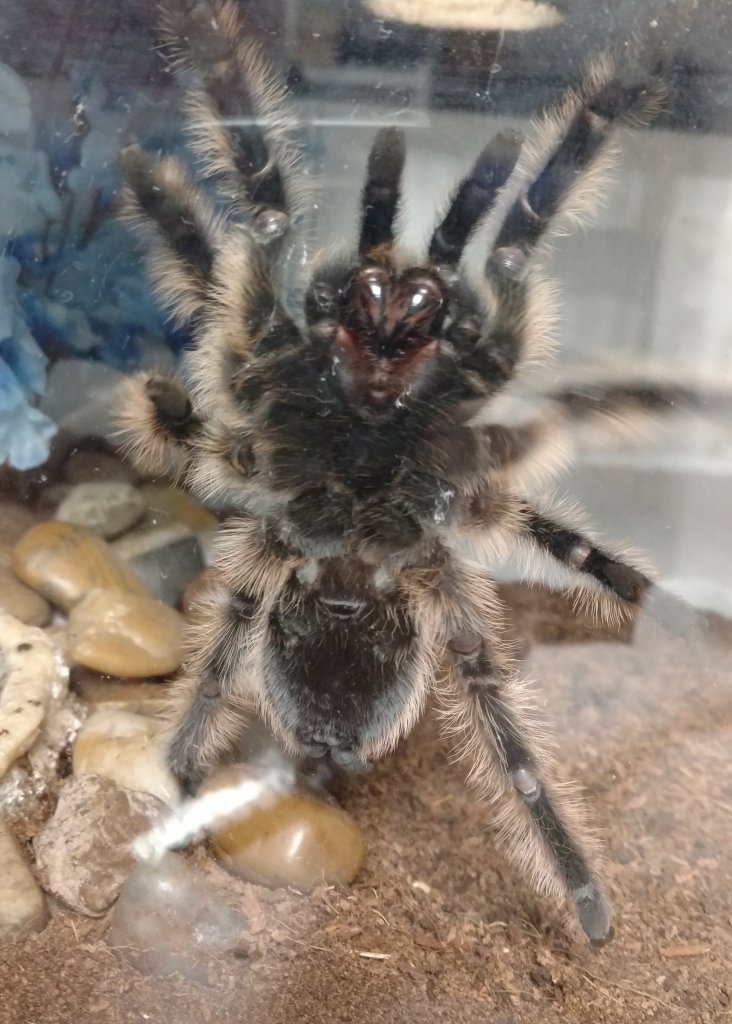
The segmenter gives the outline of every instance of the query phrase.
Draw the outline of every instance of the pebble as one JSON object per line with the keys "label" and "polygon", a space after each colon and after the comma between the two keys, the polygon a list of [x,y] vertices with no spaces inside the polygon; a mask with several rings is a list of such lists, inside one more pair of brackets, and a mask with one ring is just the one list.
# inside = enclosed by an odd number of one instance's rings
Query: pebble
{"label": "pebble", "polygon": [[73,487],[70,492],[60,503],[55,514],[55,519],[81,526],[106,539],[117,537],[132,528],[142,517],[146,509],[145,499],[131,484],[121,481],[98,481],[79,484]]}
{"label": "pebble", "polygon": [[[272,887],[291,886],[307,891],[318,884],[350,883],[361,868],[366,852],[364,840],[356,823],[341,809],[302,792],[273,794],[267,804],[240,809],[211,828],[211,843],[216,856],[229,871],[249,881]],[[247,777],[248,771],[245,765],[227,767],[210,778],[201,788],[201,794],[234,785]]]}
{"label": "pebble", "polygon": [[42,724],[51,700],[60,669],[54,644],[40,629],[28,626],[8,614],[0,613],[0,672],[2,676],[2,688],[0,692],[0,779],[14,761],[29,750],[40,734]]}
{"label": "pebble", "polygon": [[180,795],[178,784],[166,764],[167,729],[163,722],[139,714],[113,709],[97,710],[87,719],[77,737],[73,750],[73,771],[76,776],[92,774],[102,776],[129,790],[148,793],[173,806],[178,802]]}
{"label": "pebble", "polygon": [[161,602],[152,598],[114,590],[96,589],[89,592],[70,612],[67,627],[68,655],[71,662],[100,672],[122,677],[161,676],[175,672],[181,663],[184,620],[180,614]]}
{"label": "pebble", "polygon": [[3,500],[0,503],[0,544],[9,546],[13,546],[18,540],[34,526],[39,524],[39,517],[25,507],[15,502]]}
{"label": "pebble", "polygon": [[134,838],[145,832],[163,816],[164,806],[153,796],[123,789],[110,780],[98,776],[86,775],[67,780],[62,790],[54,815],[33,842],[39,879],[44,888],[77,912],[92,916],[101,916],[114,901],[136,864],[129,846]]}
{"label": "pebble", "polygon": [[201,954],[223,951],[234,943],[248,923],[243,914],[223,903],[218,892],[202,873],[191,867],[180,855],[167,852],[158,864],[138,864],[125,883],[113,911],[111,924],[105,939],[116,954],[142,973],[166,977],[175,972],[202,983],[208,982],[206,963],[201,963]]}
{"label": "pebble", "polygon": [[139,476],[129,462],[125,462],[110,453],[92,448],[77,448],[68,455],[64,468],[64,481],[71,486],[84,483],[118,481],[134,484],[140,480]]}
{"label": "pebble", "polygon": [[0,943],[8,941],[19,940],[43,929],[48,921],[49,914],[44,894],[36,882],[15,838],[4,822],[0,818]]}
{"label": "pebble", "polygon": [[169,526],[177,523],[185,525],[195,532],[217,528],[219,524],[216,516],[197,502],[181,489],[148,482],[139,489],[148,509],[147,520],[153,526]]}
{"label": "pebble", "polygon": [[41,626],[47,623],[51,613],[51,607],[45,599],[23,583],[19,581],[12,570],[12,553],[10,548],[3,546],[0,542],[0,611],[12,615],[20,621],[28,625]]}
{"label": "pebble", "polygon": [[118,710],[155,717],[164,713],[168,703],[168,687],[159,680],[152,681],[144,678],[125,679],[95,672],[82,666],[75,666],[71,672],[71,689],[93,710]]}
{"label": "pebble", "polygon": [[211,596],[218,588],[220,577],[219,571],[213,567],[209,567],[200,571],[187,585],[181,597],[181,607],[184,615],[192,615],[200,606],[208,603]]}
{"label": "pebble", "polygon": [[30,529],[13,548],[13,569],[21,580],[67,612],[92,589],[101,588],[144,597],[148,592],[136,575],[115,553],[107,543],[82,527],[62,522],[47,522]]}
{"label": "pebble", "polygon": [[168,604],[177,606],[188,583],[204,566],[202,551],[198,539],[184,523],[143,532],[132,534],[117,542],[115,552],[126,559],[133,570],[143,581],[154,596]]}

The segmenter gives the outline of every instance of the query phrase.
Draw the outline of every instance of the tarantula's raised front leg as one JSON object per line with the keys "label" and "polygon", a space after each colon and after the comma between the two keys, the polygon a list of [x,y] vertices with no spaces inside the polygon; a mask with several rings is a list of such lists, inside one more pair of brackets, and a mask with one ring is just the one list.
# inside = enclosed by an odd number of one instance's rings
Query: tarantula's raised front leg
{"label": "tarantula's raised front leg", "polygon": [[142,373],[125,380],[118,401],[119,443],[137,465],[148,473],[179,479],[189,467],[191,444],[201,429],[201,423],[194,411],[189,397],[180,381],[159,375]]}
{"label": "tarantula's raised front leg", "polygon": [[405,142],[403,133],[399,128],[391,127],[380,130],[372,145],[368,162],[367,178],[362,193],[362,218],[358,252],[363,258],[380,246],[391,246],[393,239],[393,227],[399,204],[401,178],[405,160]]}
{"label": "tarantula's raised front leg", "polygon": [[298,123],[287,102],[287,88],[254,41],[246,37],[238,5],[230,0],[202,0],[186,9],[171,4],[167,9],[162,32],[164,50],[172,66],[184,65],[198,76],[202,86],[190,89],[185,97],[191,147],[200,158],[203,173],[214,180],[233,211],[244,214],[257,241],[266,247],[276,246],[289,229],[293,218],[304,208],[307,190],[299,170],[302,149],[294,136]]}
{"label": "tarantula's raised front leg", "polygon": [[448,678],[441,688],[442,718],[447,733],[458,738],[460,756],[469,763],[469,780],[493,805],[499,842],[538,891],[559,898],[568,897],[573,901],[578,921],[590,940],[606,939],[610,925],[610,906],[598,885],[586,856],[593,846],[584,828],[579,804],[567,795],[567,787],[556,782],[553,765],[544,741],[536,702],[526,684],[518,678],[511,652],[502,638],[504,632],[503,609],[492,582],[477,569],[452,561],[441,572],[439,591],[433,587],[422,592],[422,602],[434,609],[436,631],[447,630]]}
{"label": "tarantula's raised front leg", "polygon": [[517,162],[521,148],[522,138],[517,132],[506,131],[497,134],[480,153],[469,173],[459,185],[445,215],[433,234],[428,251],[429,258],[442,267],[455,267],[461,259],[467,243],[479,221],[490,212],[494,205],[499,192],[510,176]]}
{"label": "tarantula's raised front leg", "polygon": [[189,181],[181,165],[172,157],[156,158],[134,145],[122,151],[120,159],[127,185],[122,197],[122,215],[144,234],[149,248],[149,271],[158,294],[180,324],[195,321],[207,301],[214,258],[224,241],[222,226],[211,205],[200,189]]}
{"label": "tarantula's raised front leg", "polygon": [[551,294],[533,272],[532,264],[539,247],[555,229],[558,217],[576,216],[593,203],[601,186],[611,150],[608,145],[617,126],[646,124],[660,108],[664,89],[652,79],[642,82],[624,80],[624,71],[608,56],[591,63],[580,91],[570,90],[540,123],[534,139],[523,148],[514,179],[526,181],[500,223],[485,269],[486,281],[493,295],[488,303],[490,315],[486,328],[463,345],[463,366],[482,378],[489,394],[512,378],[524,361],[544,358],[552,343],[552,327],[555,311]]}

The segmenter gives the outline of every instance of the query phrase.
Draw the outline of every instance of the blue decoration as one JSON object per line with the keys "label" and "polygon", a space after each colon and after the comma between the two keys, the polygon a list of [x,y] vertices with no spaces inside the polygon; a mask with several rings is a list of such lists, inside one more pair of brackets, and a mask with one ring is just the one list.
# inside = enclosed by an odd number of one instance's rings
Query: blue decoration
{"label": "blue decoration", "polygon": [[45,462],[56,425],[36,407],[45,390],[48,358],[81,357],[102,361],[125,371],[136,368],[147,339],[164,337],[177,352],[187,338],[165,326],[165,313],[152,297],[142,260],[128,229],[115,219],[115,201],[120,182],[117,156],[121,147],[144,131],[143,145],[157,147],[176,143],[179,125],[166,104],[156,103],[139,91],[132,98],[110,93],[96,68],[81,64],[72,74],[72,87],[77,97],[75,115],[62,123],[33,124],[29,91],[18,75],[0,63],[0,268],[0,462],[23,470]]}

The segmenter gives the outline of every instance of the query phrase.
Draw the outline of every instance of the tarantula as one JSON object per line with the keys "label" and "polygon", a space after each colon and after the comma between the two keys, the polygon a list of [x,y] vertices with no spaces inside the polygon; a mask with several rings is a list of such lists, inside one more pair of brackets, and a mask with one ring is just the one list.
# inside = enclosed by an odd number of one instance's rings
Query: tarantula
{"label": "tarantula", "polygon": [[[476,421],[476,415],[550,345],[553,305],[536,260],[558,220],[581,211],[600,188],[616,127],[648,123],[662,103],[663,86],[651,75],[632,78],[608,55],[592,61],[583,81],[539,120],[530,143],[506,131],[489,141],[452,197],[419,263],[402,253],[394,237],[406,143],[395,126],[378,131],[369,155],[356,253],[313,261],[302,309],[289,310],[278,287],[277,268],[287,238],[309,200],[286,90],[256,45],[244,37],[235,4],[213,0],[207,69],[192,51],[198,35],[168,32],[167,53],[199,74],[185,101],[189,139],[208,185],[192,182],[177,159],[131,147],[123,153],[126,213],[145,233],[157,293],[195,339],[179,380],[146,373],[129,380],[121,413],[131,454],[153,472],[170,474],[197,496],[229,507],[215,561],[219,582],[200,623],[191,627],[169,750],[170,765],[189,793],[236,741],[252,709],[262,717],[287,749],[355,771],[387,753],[413,728],[432,690],[438,691],[443,721],[470,763],[470,780],[492,803],[499,841],[539,891],[572,900],[579,925],[591,940],[609,933],[611,913],[590,862],[593,850],[578,804],[556,777],[534,697],[519,675],[495,582],[484,566],[508,544],[562,565],[604,615],[632,612],[652,585],[648,574],[621,553],[601,548],[566,515],[526,498],[524,484],[545,469],[553,428],[665,406],[675,399],[662,389],[615,385],[554,393],[550,411],[515,427]],[[478,282],[464,268],[465,245],[490,215],[496,229]]]}

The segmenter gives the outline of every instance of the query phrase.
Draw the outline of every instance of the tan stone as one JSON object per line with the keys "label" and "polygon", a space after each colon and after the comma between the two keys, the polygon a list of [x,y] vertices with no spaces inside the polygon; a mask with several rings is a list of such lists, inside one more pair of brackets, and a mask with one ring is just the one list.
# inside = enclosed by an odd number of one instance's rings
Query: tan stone
{"label": "tan stone", "polygon": [[143,596],[149,594],[144,585],[105,542],[84,528],[63,522],[46,522],[32,529],[22,537],[13,550],[13,569],[21,580],[53,603],[68,611],[92,589],[99,588]]}
{"label": "tan stone", "polygon": [[103,776],[132,791],[149,793],[172,806],[178,802],[180,794],[178,785],[166,763],[166,726],[161,722],[146,716],[113,709],[98,710],[86,720],[73,747],[73,771],[76,776],[91,774]]}
{"label": "tan stone", "polygon": [[[266,805],[243,808],[212,827],[211,835],[214,852],[228,870],[250,881],[272,887],[290,885],[307,890],[318,884],[350,883],[361,868],[365,855],[365,844],[358,826],[344,811],[307,793],[297,792],[286,794],[273,794]],[[233,786],[247,777],[247,766],[232,766],[216,774],[201,789],[202,793]]]}
{"label": "tan stone", "polygon": [[21,852],[18,844],[13,835],[0,818],[0,942],[23,939],[32,933],[42,930],[49,918],[48,910],[45,898]]}
{"label": "tan stone", "polygon": [[159,484],[150,483],[142,486],[139,491],[148,504],[148,510],[145,521],[148,525],[163,527],[182,523],[195,532],[216,528],[219,522],[213,514],[180,489]]}
{"label": "tan stone", "polygon": [[71,662],[104,673],[125,677],[166,675],[176,670],[181,663],[184,620],[181,615],[161,602],[150,598],[112,590],[97,589],[89,592],[70,614],[67,627],[68,655]]}
{"label": "tan stone", "polygon": [[170,691],[168,685],[158,680],[153,681],[143,678],[121,678],[99,673],[81,666],[76,666],[71,672],[71,686],[75,693],[94,710],[117,710],[150,716],[162,715],[168,706]]}
{"label": "tan stone", "polygon": [[72,523],[86,528],[105,539],[110,539],[125,533],[141,519],[145,512],[145,498],[130,484],[123,481],[92,481],[75,485],[61,501],[56,511],[55,518],[61,521]]}
{"label": "tan stone", "polygon": [[12,554],[11,549],[0,544],[0,612],[4,612],[13,616],[20,621],[28,625],[39,626],[45,625],[50,617],[51,611],[49,603],[41,596],[17,579],[12,569]]}

